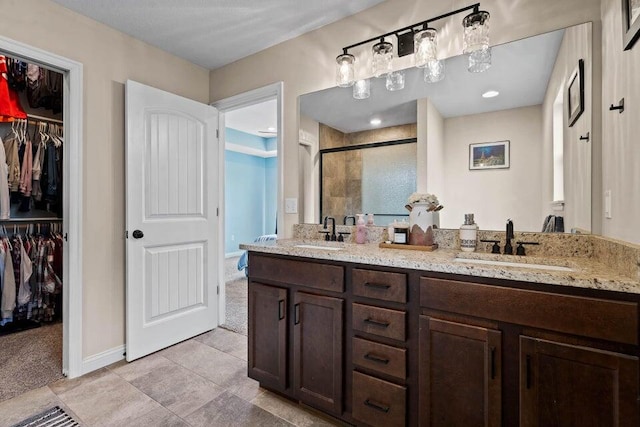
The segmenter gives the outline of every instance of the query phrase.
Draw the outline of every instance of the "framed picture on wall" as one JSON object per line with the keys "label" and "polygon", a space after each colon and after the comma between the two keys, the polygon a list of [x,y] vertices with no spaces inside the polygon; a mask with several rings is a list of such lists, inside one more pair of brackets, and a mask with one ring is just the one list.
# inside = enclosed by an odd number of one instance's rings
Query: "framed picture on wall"
{"label": "framed picture on wall", "polygon": [[469,149],[469,170],[494,169],[510,168],[510,152],[509,148],[510,142],[509,140],[495,142],[470,144]]}
{"label": "framed picture on wall", "polygon": [[624,50],[630,50],[640,37],[640,0],[621,0],[622,4],[623,32],[623,44]]}
{"label": "framed picture on wall", "polygon": [[584,61],[580,59],[576,68],[569,78],[567,86],[567,95],[568,119],[569,127],[573,126],[584,110]]}

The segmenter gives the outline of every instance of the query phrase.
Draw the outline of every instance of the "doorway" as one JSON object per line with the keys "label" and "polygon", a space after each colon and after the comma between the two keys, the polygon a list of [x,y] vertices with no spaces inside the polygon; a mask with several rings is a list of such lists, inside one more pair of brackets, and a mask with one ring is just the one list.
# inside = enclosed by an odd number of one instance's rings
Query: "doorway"
{"label": "doorway", "polygon": [[82,199],[82,130],[83,92],[82,88],[83,74],[82,64],[4,37],[0,37],[0,54],[58,73],[62,75],[62,113],[64,148],[62,152],[62,169],[59,173],[62,184],[62,191],[59,203],[62,220],[58,226],[62,242],[62,263],[61,268],[64,273],[64,291],[62,295],[62,373],[71,379],[90,371],[90,366],[84,366],[82,354]]}
{"label": "doorway", "polygon": [[221,233],[220,264],[225,266],[220,272],[219,324],[241,334],[247,335],[247,301],[246,254],[237,246],[241,243],[249,243],[261,238],[275,238],[282,225],[283,200],[282,195],[282,82],[271,85],[213,103],[219,111],[222,167],[220,173],[220,181],[225,188],[220,191]]}

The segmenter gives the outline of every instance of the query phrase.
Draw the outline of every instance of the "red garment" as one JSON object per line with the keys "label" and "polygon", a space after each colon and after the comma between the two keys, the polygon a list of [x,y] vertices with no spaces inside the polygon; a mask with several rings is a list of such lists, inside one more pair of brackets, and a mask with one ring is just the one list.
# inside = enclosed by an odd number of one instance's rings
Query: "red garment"
{"label": "red garment", "polygon": [[0,122],[7,122],[17,118],[26,120],[27,116],[20,103],[18,94],[9,87],[8,81],[6,57],[0,54]]}

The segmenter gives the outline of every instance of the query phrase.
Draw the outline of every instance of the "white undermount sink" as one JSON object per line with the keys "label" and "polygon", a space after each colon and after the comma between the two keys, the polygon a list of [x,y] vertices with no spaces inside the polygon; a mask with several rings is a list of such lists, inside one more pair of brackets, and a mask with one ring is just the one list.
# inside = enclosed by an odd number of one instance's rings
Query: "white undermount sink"
{"label": "white undermount sink", "polygon": [[310,249],[323,250],[338,251],[344,249],[341,247],[327,246],[317,245],[302,244],[298,245],[295,245],[296,248]]}
{"label": "white undermount sink", "polygon": [[502,266],[524,268],[542,270],[561,271],[566,272],[570,272],[575,270],[569,267],[553,265],[540,264],[520,262],[503,261],[493,260],[478,259],[462,258],[458,257],[453,260],[459,262],[492,266]]}

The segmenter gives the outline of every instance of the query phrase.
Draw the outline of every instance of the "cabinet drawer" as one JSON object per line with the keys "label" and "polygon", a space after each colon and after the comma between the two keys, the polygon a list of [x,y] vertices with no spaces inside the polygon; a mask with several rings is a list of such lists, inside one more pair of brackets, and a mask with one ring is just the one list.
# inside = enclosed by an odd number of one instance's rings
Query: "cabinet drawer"
{"label": "cabinet drawer", "polygon": [[401,386],[353,371],[353,388],[352,415],[354,419],[364,422],[372,426],[404,426],[406,413],[406,387]]}
{"label": "cabinet drawer", "polygon": [[402,311],[386,309],[357,303],[353,303],[352,329],[401,341],[405,341],[405,321],[406,313]]}
{"label": "cabinet drawer", "polygon": [[420,305],[424,307],[495,320],[559,332],[636,345],[638,344],[638,303],[628,302],[528,290],[422,277],[420,281]]}
{"label": "cabinet drawer", "polygon": [[258,279],[271,280],[291,284],[337,292],[344,292],[344,268],[340,266],[309,262],[267,257],[259,255],[251,254],[250,259],[249,274],[252,279]]}
{"label": "cabinet drawer", "polygon": [[406,380],[406,350],[354,337],[352,342],[353,344],[353,364],[357,366],[365,368],[397,378],[401,380]]}
{"label": "cabinet drawer", "polygon": [[362,269],[353,269],[352,276],[352,286],[354,295],[394,302],[406,303],[407,299],[406,274],[386,272]]}

